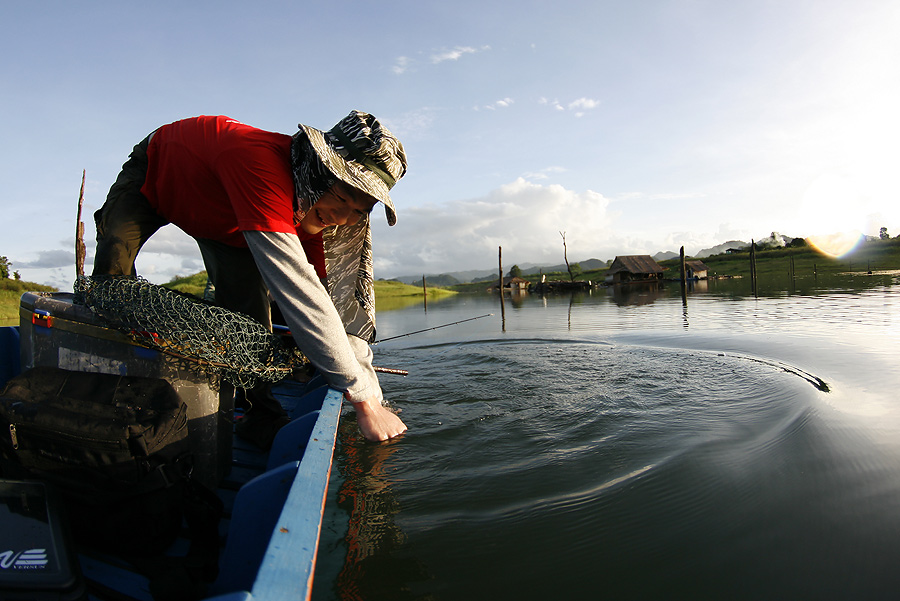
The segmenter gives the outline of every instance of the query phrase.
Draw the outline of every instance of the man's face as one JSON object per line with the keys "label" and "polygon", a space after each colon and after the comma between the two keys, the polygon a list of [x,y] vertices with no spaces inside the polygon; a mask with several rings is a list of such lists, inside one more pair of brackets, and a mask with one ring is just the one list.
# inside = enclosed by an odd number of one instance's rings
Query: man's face
{"label": "man's face", "polygon": [[354,224],[370,212],[378,201],[373,197],[342,181],[337,181],[311,208],[301,221],[301,227],[307,234],[317,234],[328,226]]}

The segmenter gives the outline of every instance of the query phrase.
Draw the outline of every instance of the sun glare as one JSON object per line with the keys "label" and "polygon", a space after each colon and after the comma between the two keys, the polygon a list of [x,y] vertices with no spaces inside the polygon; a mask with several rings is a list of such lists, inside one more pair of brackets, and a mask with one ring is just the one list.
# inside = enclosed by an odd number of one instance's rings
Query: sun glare
{"label": "sun glare", "polygon": [[864,238],[863,231],[866,218],[866,213],[857,187],[848,179],[831,174],[820,177],[810,185],[804,194],[801,205],[801,219],[811,245],[824,254],[836,257],[843,256],[855,249]]}
{"label": "sun glare", "polygon": [[843,232],[826,235],[812,235],[807,238],[808,244],[820,252],[833,257],[841,257],[848,254],[857,248],[864,239],[864,235],[860,232]]}

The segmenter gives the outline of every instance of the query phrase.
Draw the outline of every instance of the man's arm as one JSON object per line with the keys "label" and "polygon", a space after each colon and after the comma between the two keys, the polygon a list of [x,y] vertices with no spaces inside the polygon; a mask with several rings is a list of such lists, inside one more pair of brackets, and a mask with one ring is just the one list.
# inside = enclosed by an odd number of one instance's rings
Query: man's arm
{"label": "man's arm", "polygon": [[359,425],[365,437],[370,440],[385,440],[401,434],[407,428],[397,416],[381,405],[381,390],[373,369],[370,375],[364,365],[371,367],[371,349],[361,340],[351,343],[339,316],[330,297],[306,257],[296,235],[286,233],[247,231],[244,235],[265,283],[282,312],[298,346],[331,386],[344,392],[345,398],[354,404],[359,416]]}

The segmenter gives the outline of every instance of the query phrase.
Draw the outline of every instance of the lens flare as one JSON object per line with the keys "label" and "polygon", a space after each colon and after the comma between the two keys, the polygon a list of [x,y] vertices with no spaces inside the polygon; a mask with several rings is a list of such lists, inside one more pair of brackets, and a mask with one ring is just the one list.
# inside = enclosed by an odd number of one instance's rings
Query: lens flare
{"label": "lens flare", "polygon": [[860,231],[853,232],[842,232],[826,235],[817,235],[809,236],[806,240],[809,245],[821,253],[832,257],[839,258],[845,256],[853,251],[861,244],[865,237]]}
{"label": "lens flare", "polygon": [[827,174],[819,177],[806,189],[802,201],[802,226],[808,233],[807,242],[821,253],[834,257],[841,257],[855,250],[864,239],[862,228],[865,217],[864,203],[856,186],[848,179],[835,175]]}

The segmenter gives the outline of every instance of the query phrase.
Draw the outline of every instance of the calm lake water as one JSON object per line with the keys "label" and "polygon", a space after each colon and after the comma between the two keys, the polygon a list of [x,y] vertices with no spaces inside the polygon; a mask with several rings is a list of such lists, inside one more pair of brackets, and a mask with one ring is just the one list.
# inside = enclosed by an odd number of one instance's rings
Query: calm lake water
{"label": "calm lake water", "polygon": [[383,445],[362,442],[349,413],[342,424],[318,564],[314,599],[405,600],[564,599],[897,599],[900,585],[900,274],[890,273],[841,278],[825,284],[805,280],[755,298],[744,280],[699,282],[683,296],[677,283],[625,292],[601,289],[585,294],[507,299],[502,318],[498,296],[468,296],[378,314],[381,339],[493,312],[491,316],[375,345],[376,365],[410,370],[409,376],[382,375],[383,388],[411,430],[400,439]]}

